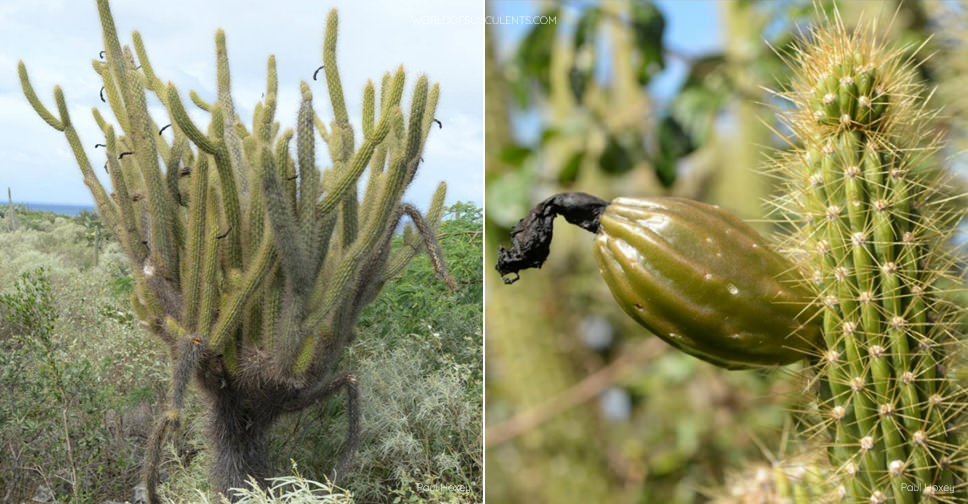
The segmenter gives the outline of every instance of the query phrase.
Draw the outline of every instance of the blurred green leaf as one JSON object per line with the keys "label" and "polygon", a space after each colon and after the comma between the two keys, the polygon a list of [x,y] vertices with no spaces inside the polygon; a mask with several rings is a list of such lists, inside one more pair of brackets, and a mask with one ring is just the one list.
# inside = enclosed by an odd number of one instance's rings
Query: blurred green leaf
{"label": "blurred green leaf", "polygon": [[657,151],[653,161],[654,169],[657,177],[664,187],[669,187],[675,182],[677,173],[677,165],[680,159],[690,154],[696,150],[696,146],[692,138],[675,118],[667,116],[660,122],[657,134]]}
{"label": "blurred green leaf", "polygon": [[528,106],[530,90],[529,81],[521,76],[521,70],[519,65],[515,62],[508,63],[508,83],[509,91],[516,105],[523,109]]}
{"label": "blurred green leaf", "polygon": [[[522,81],[518,85],[528,86],[532,81],[537,82],[543,93],[547,94],[550,88],[550,63],[557,30],[557,23],[544,23],[542,24],[534,24],[520,44],[515,59],[518,72],[518,78]],[[557,17],[560,13],[560,8],[555,8],[542,15],[550,17]]]}
{"label": "blurred green leaf", "polygon": [[561,185],[569,185],[575,182],[579,174],[585,151],[579,151],[572,154],[559,173],[558,180]]}
{"label": "blurred green leaf", "polygon": [[526,215],[531,206],[530,191],[534,184],[536,176],[533,170],[521,169],[507,172],[488,180],[485,188],[488,219],[501,226],[509,229],[515,225],[522,216]]}
{"label": "blurred green leaf", "polygon": [[599,160],[600,168],[606,173],[612,175],[618,175],[626,173],[633,168],[638,157],[635,152],[637,149],[633,145],[629,134],[620,134],[609,136],[605,149],[601,154]]}
{"label": "blurred green leaf", "polygon": [[594,44],[597,32],[598,25],[601,18],[601,10],[597,7],[589,7],[584,11],[576,24],[574,42],[574,47],[576,52],[587,44]]}
{"label": "blurred green leaf", "polygon": [[646,85],[651,80],[651,76],[664,68],[663,45],[662,41],[665,28],[665,20],[658,8],[650,1],[639,1],[632,2],[630,13],[630,19],[635,37],[636,47],[640,55],[640,59],[637,74],[638,82],[642,85]]}
{"label": "blurred green leaf", "polygon": [[592,81],[595,65],[595,48],[598,27],[602,14],[598,7],[591,7],[584,10],[576,25],[573,45],[574,49],[574,59],[568,75],[570,89],[576,102],[581,102],[588,85]]}
{"label": "blurred green leaf", "polygon": [[682,87],[671,103],[669,113],[692,138],[695,144],[702,145],[708,140],[712,132],[715,120],[721,109],[730,98],[733,91],[724,73],[725,57],[719,53],[695,60]]}
{"label": "blurred green leaf", "polygon": [[587,70],[583,70],[574,65],[569,70],[568,76],[569,78],[569,86],[575,101],[580,103],[591,79],[591,71]]}
{"label": "blurred green leaf", "polygon": [[498,156],[499,160],[505,163],[520,167],[526,159],[532,155],[533,151],[532,149],[524,146],[512,144],[501,150]]}
{"label": "blurred green leaf", "polygon": [[550,141],[558,137],[562,133],[558,128],[551,126],[543,130],[541,134],[540,144],[543,146],[547,144]]}

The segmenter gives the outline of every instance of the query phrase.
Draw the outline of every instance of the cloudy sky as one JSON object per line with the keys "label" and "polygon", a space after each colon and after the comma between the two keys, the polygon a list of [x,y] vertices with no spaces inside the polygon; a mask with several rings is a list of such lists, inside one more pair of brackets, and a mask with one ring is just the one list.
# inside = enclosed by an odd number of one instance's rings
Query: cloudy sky
{"label": "cloudy sky", "polygon": [[[418,75],[425,73],[442,88],[436,116],[444,126],[431,132],[418,175],[405,198],[424,208],[439,180],[448,181],[448,203],[459,201],[483,202],[483,2],[474,1],[433,0],[299,1],[271,2],[251,0],[167,0],[161,3],[138,0],[113,0],[112,9],[123,44],[130,44],[132,30],[140,31],[155,72],[164,81],[174,82],[186,103],[191,89],[210,101],[215,95],[214,34],[219,27],[226,31],[235,105],[244,123],[251,124],[252,108],[264,92],[267,57],[275,54],[279,77],[278,119],[285,128],[295,123],[300,79],[311,83],[317,112],[327,121],[332,115],[323,81],[312,82],[312,73],[321,63],[325,18],[331,6],[340,9],[338,61],[351,120],[358,128],[363,89],[368,78],[378,84],[383,73],[404,65],[408,79],[404,98],[408,110],[410,90]],[[90,63],[103,50],[95,0],[2,0],[0,6],[0,189],[12,188],[14,200],[43,203],[88,204],[92,202],[63,134],[52,129],[37,116],[22,94],[16,71],[18,59],[24,61],[35,89],[48,108],[55,109],[52,90],[58,83],[63,88],[72,118],[94,166],[101,166],[105,153],[93,145],[104,140],[90,113],[94,106],[109,114],[109,108],[98,97],[101,84]],[[153,111],[158,124],[168,123],[160,108]],[[321,164],[328,160],[318,143]]]}

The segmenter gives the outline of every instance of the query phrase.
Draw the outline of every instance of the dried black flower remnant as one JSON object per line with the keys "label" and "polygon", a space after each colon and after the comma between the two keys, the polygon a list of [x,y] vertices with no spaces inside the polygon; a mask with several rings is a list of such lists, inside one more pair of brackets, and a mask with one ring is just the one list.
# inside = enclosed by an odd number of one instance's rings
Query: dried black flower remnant
{"label": "dried black flower remnant", "polygon": [[[510,250],[500,246],[496,268],[501,275],[505,284],[512,284],[520,278],[518,272],[523,269],[540,268],[550,252],[550,245],[553,233],[553,223],[556,216],[561,214],[568,222],[593,233],[597,233],[599,226],[599,217],[609,203],[594,196],[580,192],[558,194],[548,198],[536,205],[525,218],[520,220],[511,233],[512,245]],[[516,275],[509,278],[510,273]]]}

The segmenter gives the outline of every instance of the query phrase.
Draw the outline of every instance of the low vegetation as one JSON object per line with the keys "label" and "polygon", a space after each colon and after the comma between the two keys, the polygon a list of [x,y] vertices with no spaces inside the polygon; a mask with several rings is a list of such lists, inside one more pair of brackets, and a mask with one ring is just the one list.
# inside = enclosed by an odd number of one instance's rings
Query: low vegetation
{"label": "low vegetation", "polygon": [[[154,418],[161,414],[170,379],[161,344],[145,335],[130,310],[128,299],[133,284],[118,244],[103,234],[99,241],[97,265],[92,231],[100,224],[90,213],[73,218],[33,212],[17,213],[17,228],[0,227],[0,338],[0,461],[0,502],[20,502],[48,489],[56,501],[86,503],[132,500],[140,477],[144,446]],[[328,432],[345,425],[339,401],[287,417],[276,426],[275,494],[247,489],[241,502],[474,502],[482,501],[481,424],[482,351],[481,314],[481,210],[471,204],[457,203],[448,208],[438,236],[451,273],[459,283],[454,291],[433,280],[434,270],[426,257],[416,258],[362,315],[358,340],[343,357],[359,378],[362,407],[361,445],[350,476],[336,490],[326,485],[327,464],[341,451]],[[162,471],[164,496],[172,502],[220,502],[209,487],[203,409],[200,399],[189,396],[184,426],[167,449]]]}

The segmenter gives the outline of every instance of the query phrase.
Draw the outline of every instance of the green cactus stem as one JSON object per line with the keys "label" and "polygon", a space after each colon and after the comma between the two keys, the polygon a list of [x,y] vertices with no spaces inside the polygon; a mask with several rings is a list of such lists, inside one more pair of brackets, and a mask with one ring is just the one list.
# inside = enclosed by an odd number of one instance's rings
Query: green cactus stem
{"label": "green cactus stem", "polygon": [[[114,126],[96,109],[93,116],[104,133],[110,190],[97,179],[72,123],[61,88],[54,88],[56,112],[45,107],[31,85],[23,61],[18,68],[25,97],[45,122],[65,134],[105,224],[117,236],[131,264],[136,282],[131,304],[145,327],[170,347],[173,374],[170,410],[158,422],[147,451],[145,474],[150,502],[159,502],[156,487],[164,437],[177,429],[187,386],[194,381],[208,399],[213,460],[212,479],[218,492],[245,485],[248,476],[267,477],[267,435],[277,417],[345,393],[348,424],[343,454],[334,464],[334,478],[347,475],[359,437],[359,398],[354,374],[336,368],[342,349],[356,337],[354,326],[362,309],[376,297],[384,283],[425,247],[440,277],[449,280],[434,234],[441,218],[445,189],[440,183],[425,218],[413,206],[400,202],[416,171],[432,122],[440,89],[423,75],[417,79],[408,111],[402,103],[405,76],[402,68],[384,77],[378,98],[371,82],[364,89],[363,138],[354,138],[336,62],[337,12],[328,14],[323,52],[327,90],[335,117],[328,129],[315,111],[310,84],[303,82],[295,129],[282,129],[275,118],[278,84],[274,56],[268,59],[266,93],[254,110],[251,128],[241,123],[233,103],[225,33],[215,34],[217,96],[209,102],[191,91],[191,102],[210,116],[208,125],[194,122],[178,89],[155,74],[140,34],[133,33],[133,49],[120,44],[107,0],[98,0],[105,57],[92,63],[104,83],[103,95],[115,118]],[[404,232],[403,247],[391,252],[390,243],[399,222],[407,216],[415,225]],[[326,143],[333,166],[322,169],[316,163],[316,132]],[[146,104],[149,93],[162,102],[168,117],[153,119]],[[368,184],[359,201],[357,183],[368,168]]]}
{"label": "green cactus stem", "polygon": [[944,285],[960,283],[951,273],[952,257],[946,243],[963,210],[944,205],[940,197],[945,175],[935,167],[938,141],[929,128],[932,113],[925,109],[926,91],[917,79],[916,66],[902,50],[885,47],[872,24],[848,31],[839,17],[823,20],[788,58],[797,75],[789,91],[777,94],[794,106],[780,111],[793,136],[790,143],[801,147],[779,157],[777,171],[789,175],[787,187],[775,205],[796,231],[790,237],[790,251],[813,276],[809,284],[822,310],[824,348],[811,371],[819,378],[819,418],[813,431],[825,438],[831,463],[842,483],[840,492],[848,502],[964,502],[968,497],[964,467],[966,456],[964,428],[965,391],[947,374],[959,343],[955,323],[965,309],[945,301]]}

